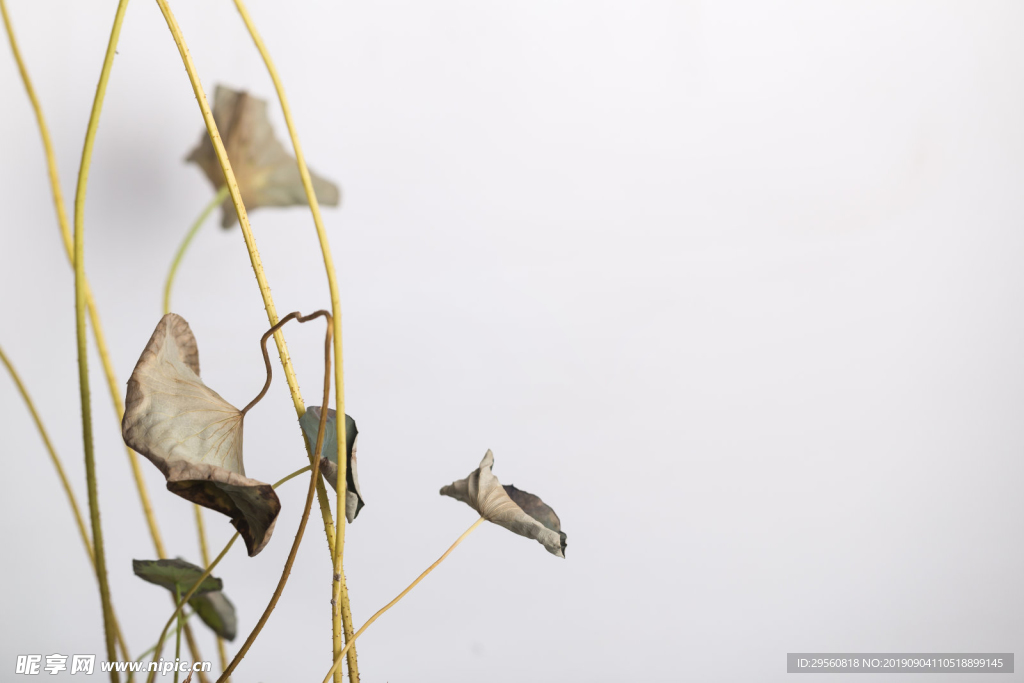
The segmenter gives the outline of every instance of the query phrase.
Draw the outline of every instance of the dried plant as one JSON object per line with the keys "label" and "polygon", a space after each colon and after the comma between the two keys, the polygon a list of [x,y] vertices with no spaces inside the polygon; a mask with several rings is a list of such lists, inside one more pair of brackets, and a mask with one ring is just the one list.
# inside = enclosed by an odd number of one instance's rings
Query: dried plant
{"label": "dried plant", "polygon": [[[170,592],[175,606],[154,645],[142,655],[158,659],[171,626],[175,625],[176,657],[180,657],[183,635],[194,661],[202,661],[187,619],[194,614],[216,635],[222,671],[217,680],[225,682],[251,647],[281,598],[316,498],[330,554],[332,573],[330,584],[332,662],[325,679],[341,683],[341,663],[347,662],[350,681],[360,681],[355,642],[371,624],[416,586],[485,520],[541,543],[550,553],[563,558],[567,541],[557,514],[538,497],[497,481],[491,450],[472,474],[441,489],[441,493],[468,504],[481,516],[417,579],[355,631],[344,573],[345,530],[365,506],[357,472],[357,424],[345,411],[341,310],[336,274],[319,206],[339,204],[341,192],[333,182],[309,172],[280,77],[243,1],[232,0],[274,84],[293,154],[274,135],[267,114],[268,102],[243,90],[217,86],[211,109],[183,35],[166,0],[156,0],[193,88],[206,132],[186,159],[200,167],[216,191],[175,254],[164,287],[164,313],[141,354],[122,396],[86,275],[84,211],[94,143],[127,4],[119,0],[88,121],[78,172],[72,221],[65,208],[54,153],[42,109],[17,46],[5,0],[0,0],[0,9],[15,60],[42,136],[57,218],[75,278],[75,322],[89,529],[35,406],[5,353],[0,355],[26,403],[57,470],[99,585],[107,660],[131,657],[117,620],[107,573],[94,445],[86,318],[88,314],[157,560],[134,560],[135,575]],[[169,309],[175,273],[200,226],[217,206],[222,207],[221,226],[238,224],[259,288],[270,327],[260,340],[267,379],[260,394],[240,410],[202,382],[197,342],[187,322]],[[327,276],[330,310],[279,317],[246,212],[256,207],[308,204]],[[310,475],[304,509],[280,578],[263,613],[230,662],[224,642],[236,638],[239,617],[212,572],[240,536],[253,557],[270,543],[282,505],[274,489],[307,471]],[[271,485],[247,475],[243,459],[243,418],[269,390],[273,373],[266,342],[273,336],[308,456],[308,464]],[[136,454],[141,454],[162,472],[169,492],[194,503],[203,564],[168,558]],[[318,406],[306,408],[281,328],[290,321],[305,322],[321,318],[325,321],[323,398]],[[214,559],[209,556],[200,506],[226,515],[237,532]],[[327,484],[335,491],[333,514]],[[334,408],[328,406],[333,377]],[[197,672],[200,683],[210,683],[203,672]]]}

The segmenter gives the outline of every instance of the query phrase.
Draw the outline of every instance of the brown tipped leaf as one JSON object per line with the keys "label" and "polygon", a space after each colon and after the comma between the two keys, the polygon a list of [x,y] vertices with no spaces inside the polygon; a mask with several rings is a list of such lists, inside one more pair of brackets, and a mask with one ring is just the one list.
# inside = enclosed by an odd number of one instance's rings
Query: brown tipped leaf
{"label": "brown tipped leaf", "polygon": [[149,459],[165,475],[168,490],[195,503],[227,515],[244,540],[250,557],[258,554],[270,539],[281,505],[271,486],[245,476],[242,454],[243,417],[241,412],[204,384],[200,379],[197,345],[187,322],[176,314],[167,314],[160,321],[129,379],[122,433],[126,444]]}
{"label": "brown tipped leaf", "polygon": [[511,486],[502,486],[491,471],[493,464],[493,454],[489,449],[480,464],[467,478],[456,481],[440,490],[440,494],[452,497],[468,504],[484,518],[520,535],[537,540],[552,554],[563,558],[566,545],[566,534],[561,531],[559,519],[553,510],[538,497]]}
{"label": "brown tipped leaf", "polygon": [[[250,210],[262,206],[286,206],[307,204],[307,199],[295,159],[274,136],[267,114],[267,102],[246,93],[218,85],[215,90],[213,115],[237,180],[244,205]],[[216,190],[225,184],[223,172],[206,132],[186,160],[199,165]],[[318,202],[322,205],[337,206],[340,200],[340,190],[335,184],[311,172],[311,179]],[[238,219],[231,199],[227,198],[222,206],[222,228],[231,227]]]}

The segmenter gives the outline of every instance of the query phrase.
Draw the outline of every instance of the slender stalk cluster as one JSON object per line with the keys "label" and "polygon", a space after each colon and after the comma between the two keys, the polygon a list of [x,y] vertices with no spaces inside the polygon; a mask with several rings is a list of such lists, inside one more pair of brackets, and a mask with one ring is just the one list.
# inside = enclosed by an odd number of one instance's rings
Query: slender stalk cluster
{"label": "slender stalk cluster", "polygon": [[[344,568],[345,518],[348,459],[347,440],[340,294],[331,250],[314,187],[279,74],[243,0],[233,1],[273,81],[287,127],[301,181],[318,239],[329,287],[331,310],[304,316],[294,312],[279,319],[235,174],[185,40],[167,0],[156,0],[190,80],[224,183],[193,224],[175,254],[164,287],[163,310],[169,314],[174,277],[192,240],[213,209],[230,197],[270,323],[261,345],[268,379],[261,393],[241,411],[237,423],[267,393],[273,373],[266,343],[273,336],[296,413],[302,419],[306,410],[281,328],[292,319],[305,322],[322,316],[326,322],[323,396],[315,445],[303,438],[310,464],[276,482],[272,489],[305,472],[311,472],[303,514],[281,576],[265,610],[230,663],[220,633],[236,634],[233,612],[228,630],[215,626],[222,671],[217,683],[226,683],[263,628],[282,595],[302,541],[314,497],[318,502],[331,559],[330,595],[333,663],[323,683],[342,682],[341,663],[347,661],[350,681],[360,681],[355,642],[381,615],[395,605],[455,550],[483,521],[491,521],[522,535],[540,540],[552,553],[564,558],[565,536],[553,511],[536,497],[511,487],[502,487],[489,471],[493,460],[491,451],[471,477],[441,491],[471,505],[481,515],[440,557],[395,598],[354,631]],[[88,314],[118,420],[126,413],[85,269],[85,207],[90,166],[102,108],[128,0],[119,0],[91,110],[78,171],[72,228],[64,205],[53,147],[40,105],[17,46],[4,1],[0,0],[0,8],[11,47],[40,129],[59,226],[74,274],[76,346],[90,530],[87,530],[71,486],[31,398],[2,349],[0,360],[8,369],[37,426],[63,486],[98,581],[107,659],[115,662],[118,648],[125,661],[130,657],[115,616],[107,575],[93,434],[86,323]],[[214,560],[210,561],[202,513],[195,505],[195,520],[204,568],[198,579],[188,588],[176,582],[173,593],[175,608],[152,649],[153,662],[159,657],[171,625],[176,624],[175,657],[180,659],[182,633],[195,661],[202,661],[183,610],[240,536],[237,532]],[[335,520],[320,471],[329,411],[332,363],[335,388],[337,454]],[[126,449],[152,541],[159,559],[167,556],[134,450]],[[466,493],[485,489],[505,491],[496,510]],[[125,436],[126,440],[152,459],[150,451]],[[207,499],[190,498],[217,510]],[[111,681],[119,683],[118,671],[111,670]],[[196,602],[195,609],[209,625],[208,619]],[[209,683],[203,672],[198,672],[200,683]],[[207,174],[217,174],[215,165],[207,167]],[[479,486],[465,484],[474,477]],[[143,404],[129,400],[130,407]]]}

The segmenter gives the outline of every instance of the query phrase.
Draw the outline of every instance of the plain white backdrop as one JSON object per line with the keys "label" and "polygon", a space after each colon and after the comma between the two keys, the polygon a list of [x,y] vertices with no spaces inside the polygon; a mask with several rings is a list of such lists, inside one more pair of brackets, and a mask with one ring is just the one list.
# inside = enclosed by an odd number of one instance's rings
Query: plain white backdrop
{"label": "plain white backdrop", "polygon": [[[360,425],[359,473],[367,505],[348,533],[346,567],[357,626],[394,596],[476,519],[468,507],[438,495],[438,488],[469,473],[491,447],[500,479],[542,496],[559,514],[569,538],[565,562],[492,524],[482,528],[357,643],[364,681],[783,681],[786,651],[1023,652],[1024,298],[1024,6],[1016,2],[454,2],[250,2],[250,9],[282,74],[311,167],[343,186],[343,205],[324,212],[343,291],[348,409]],[[122,384],[159,319],[163,278],[176,245],[212,191],[198,168],[182,163],[204,128],[177,52],[155,3],[137,0],[128,10],[98,135],[86,209],[86,263]],[[6,45],[0,52],[0,342],[23,375],[85,504],[73,322],[73,285],[51,202],[36,125]],[[52,467],[13,385],[0,376],[3,578],[0,670],[12,672],[17,654],[103,653],[98,591]],[[204,381],[237,406],[248,402],[264,382],[258,339],[268,325],[239,230],[222,231],[211,218],[184,261],[173,304],[198,336]],[[116,3],[9,0],[9,10],[52,130],[69,208],[88,115]],[[96,355],[91,356],[102,514],[115,605],[134,653],[151,646],[170,610],[165,593],[133,577],[130,560],[154,558]],[[330,562],[315,511],[285,595],[234,681],[319,681],[330,664]],[[220,82],[267,98],[275,130],[285,133],[269,78],[230,1],[172,2],[208,94]],[[327,286],[308,209],[253,210],[253,228],[280,313],[328,307]],[[306,486],[300,478],[279,491],[284,507],[271,545],[252,560],[238,546],[216,571],[239,610],[241,644],[271,595],[298,521]],[[281,372],[267,397],[245,422],[248,475],[271,482],[304,464],[304,452]],[[164,491],[160,472],[141,460],[169,552],[199,561],[190,503]],[[320,394],[322,333],[307,326],[286,331],[307,402]],[[233,532],[225,518],[207,513],[212,547],[219,549]],[[202,652],[215,660],[213,641],[202,633]]]}

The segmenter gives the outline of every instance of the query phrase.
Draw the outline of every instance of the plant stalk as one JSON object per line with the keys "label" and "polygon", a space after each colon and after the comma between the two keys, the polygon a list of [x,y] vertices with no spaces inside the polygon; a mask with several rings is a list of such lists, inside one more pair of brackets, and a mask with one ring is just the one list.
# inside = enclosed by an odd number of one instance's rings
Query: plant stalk
{"label": "plant stalk", "polygon": [[[237,183],[236,179],[189,51],[167,0],[156,0],[175,42],[192,86],[212,144],[225,176],[225,182],[236,211],[245,243],[258,284],[270,324],[275,326],[279,319]],[[296,412],[299,418],[305,413],[305,407],[283,334],[279,330],[273,335]],[[317,481],[317,498],[330,552],[334,557],[335,531],[323,479]],[[312,465],[313,455],[303,435],[303,442]]]}
{"label": "plant stalk", "polygon": [[[176,661],[180,661],[181,647],[181,636],[183,620],[183,616],[179,611],[177,619],[175,657]],[[180,602],[181,594],[180,585],[175,582],[175,603]],[[178,683],[179,673],[176,666],[175,670],[174,683]]]}
{"label": "plant stalk", "polygon": [[[233,1],[267,69],[275,88],[293,147],[298,168],[317,233],[329,287],[334,327],[335,379],[335,394],[338,436],[339,444],[347,444],[345,418],[344,372],[341,304],[332,254],[320,209],[283,85],[273,61],[243,1]],[[342,647],[341,631],[343,626],[346,643],[353,636],[353,624],[343,562],[346,522],[347,459],[339,456],[335,508],[335,541],[332,554],[333,568],[331,593],[332,619],[332,636],[334,657],[338,656]],[[350,681],[356,683],[360,680],[355,647],[348,654],[348,666]],[[336,683],[341,683],[340,671],[336,677]]]}
{"label": "plant stalk", "polygon": [[369,618],[365,624],[356,632],[336,658],[331,668],[325,677],[323,683],[330,683],[331,678],[339,668],[345,654],[354,644],[356,639],[373,623],[383,614],[396,604],[441,563],[466,538],[481,524],[485,521],[485,517],[480,517],[446,550],[442,556],[417,577],[411,584],[390,602]]}
{"label": "plant stalk", "polygon": [[[307,496],[297,532],[277,586],[264,612],[228,667],[224,671],[217,683],[225,683],[252,645],[269,618],[281,596],[288,579],[301,543],[312,505],[317,481],[320,475],[321,457],[329,406],[332,326],[331,316],[324,311],[320,311],[304,318],[297,315],[299,322],[305,322],[322,314],[327,318],[327,328],[325,336],[324,387],[317,437],[314,449],[314,458]],[[265,345],[267,338],[274,330],[269,331],[261,341],[268,374],[267,385],[269,386],[271,367]],[[289,314],[277,326],[283,325],[296,314]],[[267,391],[265,386],[257,400]]]}
{"label": "plant stalk", "polygon": [[[108,662],[116,659],[112,606],[108,581],[100,517],[93,437],[87,349],[84,253],[84,210],[89,169],[103,101],[128,0],[119,0],[89,120],[80,164],[75,199],[74,230],[75,315],[85,465],[96,570],[99,584]],[[111,670],[111,683],[119,683],[118,672]]]}
{"label": "plant stalk", "polygon": [[[195,236],[211,212],[226,198],[228,193],[226,187],[222,187],[215,195],[213,199],[205,206],[190,228],[178,249],[173,260],[165,282],[163,302],[163,315],[170,313],[170,301],[175,275],[184,255]],[[204,566],[209,563],[209,558],[205,528],[203,521],[202,508],[194,504],[193,506],[200,550]],[[226,652],[223,639],[217,634],[216,642],[222,670],[227,662]]]}
{"label": "plant stalk", "polygon": [[[69,263],[74,267],[74,251],[73,238],[63,198],[55,154],[43,112],[17,44],[5,5],[0,1],[0,7],[13,54],[25,89],[36,118],[43,144],[52,194],[62,238]],[[99,316],[97,306],[87,278],[83,275],[83,286],[86,305],[92,330],[107,382],[110,397],[114,406],[119,431],[124,412],[124,405],[121,396],[121,385],[117,379]],[[126,445],[125,449],[146,522],[157,556],[162,559],[167,556],[156,520],[137,454]],[[185,635],[194,661],[202,660],[189,626],[186,622]],[[205,672],[199,672],[200,683],[208,683]]]}
{"label": "plant stalk", "polygon": [[[7,369],[13,381],[28,409],[38,430],[55,468],[69,502],[80,535],[94,572],[96,566],[92,543],[85,526],[84,521],[77,500],[71,487],[60,459],[52,443],[32,400],[19,376],[1,347],[0,350],[0,360]],[[116,617],[112,613],[115,632],[123,658],[126,662],[131,659]],[[0,0],[0,11],[5,11],[3,4],[4,0]]]}
{"label": "plant stalk", "polygon": [[228,188],[223,186],[203,209],[190,228],[175,254],[165,282],[163,302],[163,311],[164,315],[171,313],[170,304],[172,287],[176,273],[185,253],[201,227],[212,211],[223,202],[228,195]]}
{"label": "plant stalk", "polygon": [[[228,552],[241,535],[236,532],[218,555],[204,570],[193,585],[186,591],[176,606],[174,611],[165,624],[155,646],[147,652],[155,652],[151,662],[156,662],[169,629],[187,602],[194,594],[205,579],[210,576],[215,568]],[[274,484],[272,488],[276,489],[288,481],[312,469],[310,464],[289,474]],[[151,671],[147,679],[148,683],[152,683],[155,676],[155,671]]]}
{"label": "plant stalk", "polygon": [[[0,1],[0,6],[11,47],[25,89],[36,118],[43,144],[52,194],[62,238],[69,264],[74,265],[74,254],[73,239],[63,197],[54,150],[42,109],[16,42],[12,27],[4,5]],[[94,337],[115,411],[119,429],[124,410],[121,394],[121,386],[116,377],[95,301],[87,277],[84,282],[86,303]],[[163,543],[157,526],[137,455],[134,451],[126,447],[126,451],[149,531],[159,558],[165,558]]]}
{"label": "plant stalk", "polygon": [[[193,504],[197,528],[197,533],[199,542],[202,561],[205,568],[210,563],[208,546],[202,512],[202,506]],[[224,640],[219,634],[216,634],[216,642],[221,671],[225,668],[228,661]],[[188,628],[187,620],[186,622],[186,628]]]}

